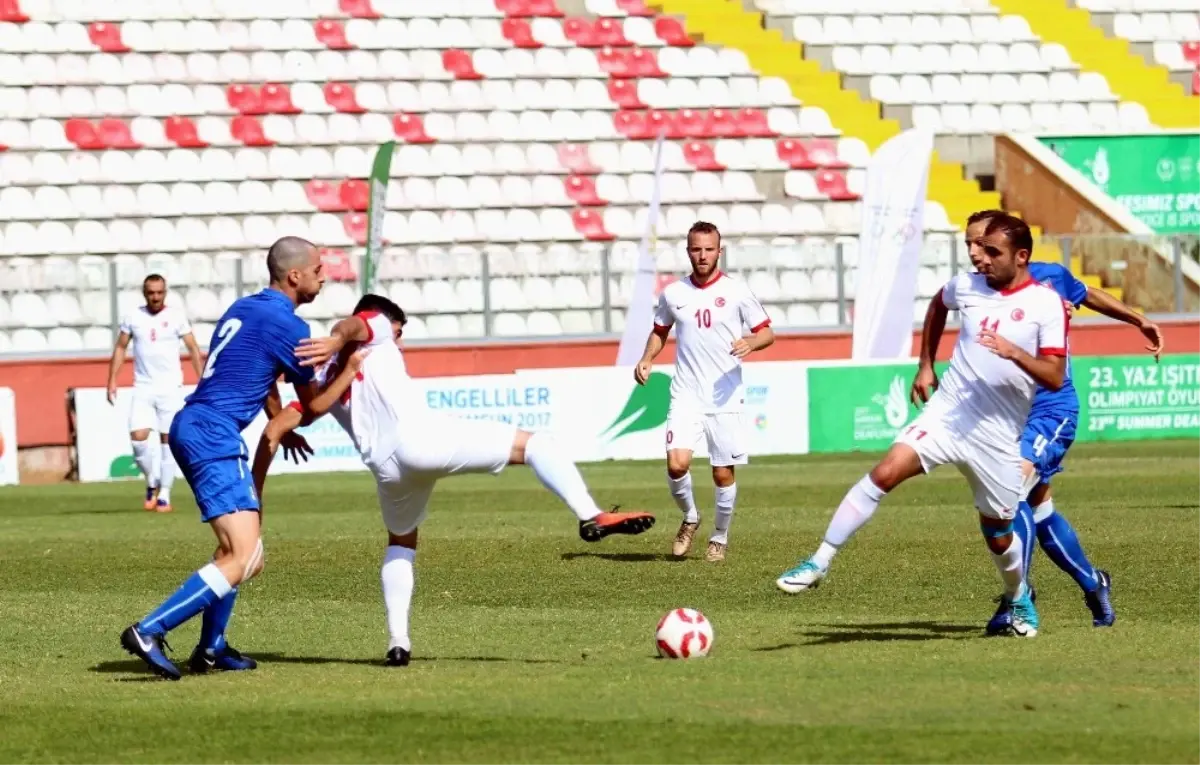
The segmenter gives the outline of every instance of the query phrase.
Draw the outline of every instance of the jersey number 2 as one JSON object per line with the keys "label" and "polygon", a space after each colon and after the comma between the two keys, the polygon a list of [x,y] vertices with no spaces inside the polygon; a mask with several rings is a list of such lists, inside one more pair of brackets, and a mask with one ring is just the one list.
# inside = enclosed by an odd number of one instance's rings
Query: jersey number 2
{"label": "jersey number 2", "polygon": [[217,334],[219,342],[214,349],[210,351],[202,376],[202,380],[211,377],[214,372],[216,362],[220,354],[231,341],[241,328],[242,320],[235,318],[231,318],[222,325]]}

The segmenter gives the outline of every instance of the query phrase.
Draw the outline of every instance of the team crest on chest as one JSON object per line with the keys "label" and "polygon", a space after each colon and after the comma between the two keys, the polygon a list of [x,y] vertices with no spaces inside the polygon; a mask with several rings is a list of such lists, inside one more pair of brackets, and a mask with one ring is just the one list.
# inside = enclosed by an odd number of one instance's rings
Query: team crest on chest
{"label": "team crest on chest", "polygon": [[715,306],[719,308],[724,306],[726,302],[723,297],[717,297],[715,301]]}
{"label": "team crest on chest", "polygon": [[1024,311],[1020,308],[1016,308],[1012,311],[1011,316],[1012,320],[1019,321],[1023,320],[1025,315]]}

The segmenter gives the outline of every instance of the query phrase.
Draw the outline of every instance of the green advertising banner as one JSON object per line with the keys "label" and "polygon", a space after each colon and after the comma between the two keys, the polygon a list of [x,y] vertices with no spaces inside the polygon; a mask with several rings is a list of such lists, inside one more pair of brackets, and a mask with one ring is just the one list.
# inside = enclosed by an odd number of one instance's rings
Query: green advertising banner
{"label": "green advertising banner", "polygon": [[1111,136],[1041,136],[1040,140],[1117,202],[1157,233],[1194,233],[1200,228],[1200,133],[1162,133],[1158,134]]}
{"label": "green advertising banner", "polygon": [[[917,369],[916,362],[862,366],[813,366],[808,369],[810,452],[884,451],[891,443],[900,429],[917,412],[909,400],[910,388]],[[939,375],[946,365],[940,362],[936,367]]]}
{"label": "green advertising banner", "polygon": [[1073,378],[1080,401],[1080,419],[1077,430],[1077,441],[1137,440],[1200,437],[1200,354],[1173,354],[1164,356],[1158,364],[1148,355],[1073,358],[1072,368]]}

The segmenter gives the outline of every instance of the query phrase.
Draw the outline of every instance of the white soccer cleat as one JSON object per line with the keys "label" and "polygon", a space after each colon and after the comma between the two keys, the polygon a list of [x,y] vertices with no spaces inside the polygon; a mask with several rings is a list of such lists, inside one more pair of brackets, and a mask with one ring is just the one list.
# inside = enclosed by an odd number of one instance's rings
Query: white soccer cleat
{"label": "white soccer cleat", "polygon": [[777,587],[788,594],[797,594],[808,590],[817,588],[828,572],[820,567],[810,559],[781,575],[776,581]]}

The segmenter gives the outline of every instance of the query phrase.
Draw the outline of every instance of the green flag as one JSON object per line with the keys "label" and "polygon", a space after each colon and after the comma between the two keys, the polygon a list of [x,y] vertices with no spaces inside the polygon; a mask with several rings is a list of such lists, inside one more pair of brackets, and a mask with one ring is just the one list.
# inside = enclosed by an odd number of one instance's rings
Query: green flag
{"label": "green flag", "polygon": [[377,272],[380,259],[382,255],[382,232],[383,220],[386,213],[386,194],[392,156],[395,146],[395,141],[389,141],[380,145],[375,157],[370,178],[370,189],[366,251],[361,272],[363,294],[371,292],[376,288],[378,279]]}

